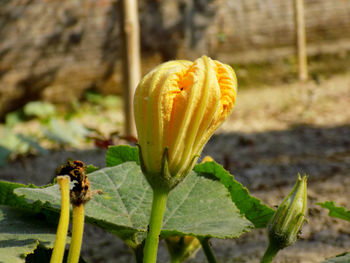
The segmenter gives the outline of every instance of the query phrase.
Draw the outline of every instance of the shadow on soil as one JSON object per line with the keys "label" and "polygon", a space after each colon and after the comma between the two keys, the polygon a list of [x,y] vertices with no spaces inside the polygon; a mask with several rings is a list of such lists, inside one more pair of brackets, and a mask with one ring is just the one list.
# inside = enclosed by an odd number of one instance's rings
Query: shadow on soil
{"label": "shadow on soil", "polygon": [[316,127],[304,125],[295,125],[289,129],[281,131],[271,131],[259,133],[251,133],[247,134],[239,133],[220,134],[213,137],[206,147],[203,156],[207,154],[212,156],[227,169],[231,171],[239,181],[249,188],[259,190],[271,185],[281,186],[287,184],[293,184],[298,173],[305,173],[309,175],[309,180],[322,180],[336,174],[350,175],[350,125],[346,125],[333,127]]}
{"label": "shadow on soil", "polygon": [[[235,175],[237,179],[250,189],[261,190],[271,185],[281,186],[294,183],[297,173],[305,173],[310,176],[309,180],[322,180],[336,174],[350,175],[350,125],[330,127],[316,127],[298,124],[287,130],[256,133],[230,133],[214,135],[205,148],[202,156],[209,155]],[[105,150],[94,149],[96,150],[81,150],[55,151],[43,156],[22,158],[10,163],[0,171],[0,180],[5,180],[26,183],[47,184],[55,174],[55,169],[69,159],[78,160],[101,167],[105,167]]]}

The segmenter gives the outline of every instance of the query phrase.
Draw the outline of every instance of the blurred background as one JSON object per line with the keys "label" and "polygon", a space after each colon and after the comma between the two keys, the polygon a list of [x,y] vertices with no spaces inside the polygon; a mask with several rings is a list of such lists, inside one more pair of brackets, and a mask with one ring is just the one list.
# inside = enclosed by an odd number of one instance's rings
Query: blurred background
{"label": "blurred background", "polygon": [[[195,59],[204,54],[231,65],[237,74],[239,86],[238,102],[232,115],[203,150],[228,169],[254,194],[271,206],[278,204],[294,182],[298,172],[309,174],[310,224],[305,227],[302,239],[296,246],[280,254],[277,262],[318,262],[327,257],[343,252],[343,248],[350,247],[350,234],[348,226],[327,216],[315,203],[330,200],[349,207],[350,163],[350,0],[150,0],[128,1],[115,0],[0,0],[0,179],[27,183],[46,184],[54,176],[56,168],[70,158],[103,167],[105,149],[110,145],[122,143],[135,143],[135,134],[127,128],[128,102],[139,78],[161,62],[173,59]],[[241,262],[256,262],[267,244],[263,232],[256,233],[239,241],[217,241],[213,247],[219,254],[218,258],[225,262],[234,257]],[[120,251],[112,248],[116,241],[109,235],[101,246],[112,246],[107,257],[102,255],[98,246],[86,244],[85,255],[91,262],[130,262],[131,254],[120,244]],[[136,11],[130,19],[125,11],[128,6]],[[204,256],[200,254],[190,262],[205,262]]]}

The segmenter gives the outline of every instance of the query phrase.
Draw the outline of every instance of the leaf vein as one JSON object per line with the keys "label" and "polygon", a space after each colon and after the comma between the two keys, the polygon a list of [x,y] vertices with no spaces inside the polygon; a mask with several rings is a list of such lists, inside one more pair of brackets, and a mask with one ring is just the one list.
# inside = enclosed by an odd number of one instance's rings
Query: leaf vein
{"label": "leaf vein", "polygon": [[[112,188],[114,189],[122,204],[124,209],[126,212],[127,217],[132,227],[133,227],[133,223],[129,214],[129,211],[128,211],[126,206],[118,190],[120,188],[118,187],[117,187],[112,179],[104,172],[104,173],[108,179],[111,183],[112,184]],[[120,184],[121,186],[123,183],[126,179],[127,174],[125,175],[124,175],[123,179]]]}
{"label": "leaf vein", "polygon": [[197,183],[199,179],[200,178],[196,177],[196,180],[191,188],[188,192],[184,197],[182,201],[181,202],[180,201],[178,205],[175,209],[174,208],[172,212],[163,223],[163,226],[165,226],[169,220],[169,219],[173,218],[172,217],[183,204],[187,199],[190,194],[191,194]]}

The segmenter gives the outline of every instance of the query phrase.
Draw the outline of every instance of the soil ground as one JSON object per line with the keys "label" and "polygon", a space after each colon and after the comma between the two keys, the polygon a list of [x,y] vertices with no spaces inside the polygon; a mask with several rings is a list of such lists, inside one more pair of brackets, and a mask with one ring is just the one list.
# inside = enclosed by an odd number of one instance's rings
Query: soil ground
{"label": "soil ground", "polygon": [[[299,241],[294,245],[281,251],[274,262],[283,263],[291,262],[314,263],[350,250],[350,223],[329,217],[326,210],[320,207],[315,203],[332,200],[350,210],[350,75],[342,75],[315,82],[296,83],[274,87],[259,87],[239,91],[237,104],[233,114],[206,146],[203,155],[210,155],[229,170],[250,190],[251,194],[260,198],[270,206],[278,205],[284,196],[289,192],[299,173],[309,174],[308,185],[308,222],[304,227]],[[65,162],[68,157],[104,167],[104,150],[86,150],[56,151],[44,156],[27,158],[15,161],[0,171],[0,179],[28,183],[44,184],[50,181],[58,164]],[[219,262],[258,262],[267,245],[266,230],[254,230],[235,240],[212,240],[213,249]],[[113,236],[89,225],[86,229],[83,250],[83,254],[88,262],[133,262],[133,255],[122,242]],[[206,263],[204,255],[200,250],[195,257],[188,261],[192,263]],[[159,262],[168,262],[168,258],[163,244],[159,256]]]}

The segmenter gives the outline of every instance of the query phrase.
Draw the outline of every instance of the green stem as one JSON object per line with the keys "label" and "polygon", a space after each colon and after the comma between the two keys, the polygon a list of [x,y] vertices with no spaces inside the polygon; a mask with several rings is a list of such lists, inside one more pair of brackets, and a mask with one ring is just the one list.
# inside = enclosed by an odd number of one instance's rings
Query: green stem
{"label": "green stem", "polygon": [[209,238],[201,238],[199,239],[203,250],[208,262],[211,263],[217,263],[217,262],[211,247],[209,243]]}
{"label": "green stem", "polygon": [[271,263],[274,258],[280,249],[274,245],[270,243],[269,244],[269,245],[263,257],[264,258],[262,258],[260,263]]}
{"label": "green stem", "polygon": [[81,205],[73,205],[73,217],[72,230],[72,234],[71,243],[69,251],[67,263],[78,263],[79,261],[82,241],[84,226],[84,204],[79,204]]}
{"label": "green stem", "polygon": [[149,231],[146,240],[144,252],[144,263],[155,263],[157,258],[157,254],[159,239],[162,223],[164,213],[166,205],[168,195],[169,191],[164,191],[157,189],[153,189],[153,196],[152,207],[149,226]]}
{"label": "green stem", "polygon": [[51,258],[50,263],[62,263],[65,250],[67,233],[69,224],[69,217],[70,211],[69,213],[70,205],[69,189],[70,177],[68,176],[58,176],[57,179],[61,192],[61,209],[59,222],[56,236],[55,245],[52,254]]}

